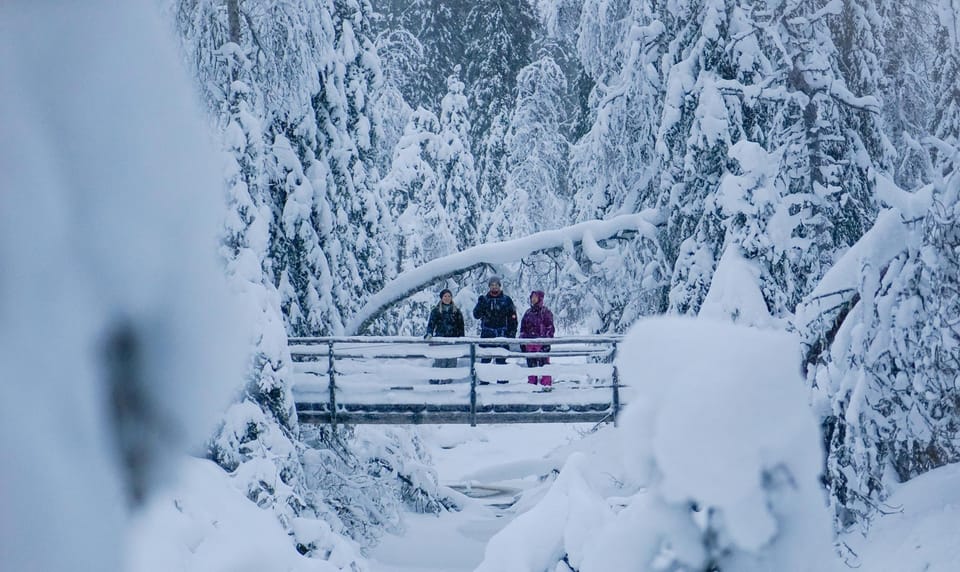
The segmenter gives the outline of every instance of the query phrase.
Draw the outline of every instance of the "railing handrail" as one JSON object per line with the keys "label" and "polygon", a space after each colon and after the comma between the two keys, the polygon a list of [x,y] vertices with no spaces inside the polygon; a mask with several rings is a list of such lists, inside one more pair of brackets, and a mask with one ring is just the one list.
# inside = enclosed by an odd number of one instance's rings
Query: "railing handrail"
{"label": "railing handrail", "polygon": [[385,343],[418,344],[427,343],[445,345],[453,345],[469,343],[498,343],[502,344],[517,343],[561,344],[574,343],[598,344],[611,343],[620,343],[623,339],[623,335],[586,335],[582,336],[567,336],[548,338],[509,338],[505,337],[493,338],[467,337],[438,337],[424,338],[420,336],[336,336],[314,337],[288,337],[288,345],[322,345],[332,343]]}
{"label": "railing handrail", "polygon": [[[477,357],[483,357],[485,362],[491,357],[512,357],[529,358],[535,355],[547,357],[554,355],[563,356],[564,352],[549,352],[540,354],[516,353],[512,350],[503,354],[503,349],[496,346],[531,344],[558,346],[577,344],[608,346],[611,360],[616,356],[618,345],[624,337],[619,335],[590,335],[547,338],[494,338],[466,337],[452,338],[438,337],[428,338],[409,336],[352,336],[288,337],[288,346],[294,359],[310,356],[327,356],[329,423],[335,427],[338,423],[337,408],[337,375],[336,360],[341,359],[364,359],[377,356],[355,355],[348,352],[352,350],[368,351],[358,348],[337,347],[338,344],[420,345],[431,346],[468,346],[469,352],[466,357],[470,360],[470,384],[469,421],[472,427],[478,422],[477,399]],[[611,396],[612,421],[616,424],[621,405],[619,395],[620,381],[615,360],[612,365]],[[381,356],[410,358],[431,357],[428,353],[423,355]],[[318,346],[326,346],[322,352],[311,349]],[[477,348],[489,350],[480,354]],[[578,353],[574,350],[565,353],[570,355]],[[589,352],[580,357],[590,357]]]}

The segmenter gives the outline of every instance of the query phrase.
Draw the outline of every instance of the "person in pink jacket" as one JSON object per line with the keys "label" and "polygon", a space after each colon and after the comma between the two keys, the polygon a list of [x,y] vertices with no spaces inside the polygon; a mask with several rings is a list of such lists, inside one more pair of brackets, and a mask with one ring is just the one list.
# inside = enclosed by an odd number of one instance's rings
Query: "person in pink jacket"
{"label": "person in pink jacket", "polygon": [[[519,338],[554,338],[555,328],[552,312],[544,304],[544,291],[536,290],[530,293],[530,307],[522,317]],[[535,385],[539,382],[545,388],[552,388],[552,377],[548,375],[539,376],[535,375],[528,375],[528,383]],[[521,350],[525,352],[540,353],[549,352],[551,346],[540,344],[521,344]],[[540,367],[549,363],[549,357],[527,357],[527,365],[532,368]]]}

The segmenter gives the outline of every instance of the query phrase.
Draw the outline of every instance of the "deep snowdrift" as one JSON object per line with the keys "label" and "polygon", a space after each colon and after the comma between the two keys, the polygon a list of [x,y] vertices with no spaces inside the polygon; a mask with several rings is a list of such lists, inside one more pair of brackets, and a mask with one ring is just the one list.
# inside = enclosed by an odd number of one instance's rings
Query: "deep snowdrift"
{"label": "deep snowdrift", "polygon": [[628,405],[619,428],[608,430],[585,442],[584,451],[570,457],[545,499],[492,538],[480,571],[551,571],[562,559],[581,572],[627,571],[673,565],[701,569],[712,560],[727,570],[830,570],[840,565],[832,547],[829,516],[818,480],[822,460],[817,426],[809,408],[797,362],[798,340],[786,333],[701,320],[663,318],[640,321],[622,343],[618,364],[628,388],[624,393]]}

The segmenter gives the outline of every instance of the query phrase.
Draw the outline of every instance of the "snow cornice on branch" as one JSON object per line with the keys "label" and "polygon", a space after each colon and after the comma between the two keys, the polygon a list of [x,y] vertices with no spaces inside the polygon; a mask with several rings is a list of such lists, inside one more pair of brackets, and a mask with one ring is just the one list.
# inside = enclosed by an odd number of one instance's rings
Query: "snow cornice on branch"
{"label": "snow cornice on branch", "polygon": [[534,253],[583,245],[591,257],[612,255],[611,251],[599,247],[598,242],[614,238],[626,238],[638,235],[655,241],[657,228],[663,221],[662,215],[656,209],[648,209],[643,212],[623,215],[606,220],[585,221],[565,228],[543,231],[521,238],[500,242],[483,244],[443,257],[432,260],[419,267],[403,272],[367,301],[345,328],[346,335],[356,335],[363,331],[387,309],[395,303],[433,283],[485,265],[501,264],[515,261]]}

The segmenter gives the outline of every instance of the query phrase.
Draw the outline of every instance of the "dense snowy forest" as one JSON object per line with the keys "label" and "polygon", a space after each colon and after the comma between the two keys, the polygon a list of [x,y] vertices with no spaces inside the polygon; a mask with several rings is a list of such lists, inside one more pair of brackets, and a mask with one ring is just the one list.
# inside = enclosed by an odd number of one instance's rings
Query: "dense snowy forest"
{"label": "dense snowy forest", "polygon": [[[169,61],[182,64],[219,154],[212,161],[226,191],[227,214],[216,230],[230,291],[239,296],[251,329],[244,380],[203,453],[218,464],[247,498],[275,515],[298,554],[338,570],[365,570],[363,551],[400,526],[404,511],[439,512],[452,508],[413,429],[395,428],[366,432],[301,427],[294,411],[287,337],[356,334],[420,335],[439,289],[451,288],[459,305],[470,307],[491,273],[502,275],[510,293],[545,289],[562,333],[623,333],[652,316],[688,316],[747,326],[767,336],[795,336],[798,392],[809,401],[823,442],[816,473],[833,526],[835,551],[844,555],[843,535],[869,531],[896,486],[960,460],[960,4],[953,0],[167,0],[129,15],[104,15],[103,29],[157,17],[156,38],[171,36]],[[643,232],[552,243],[505,263],[455,266],[404,283],[410,296],[372,309],[378,294],[427,263],[475,248],[583,223],[643,212]],[[673,561],[674,570],[754,570],[718,548],[727,528],[706,526],[699,559]],[[144,302],[133,299],[111,331],[120,353],[137,330]],[[0,242],[17,243],[17,203],[2,199]],[[151,470],[132,462],[134,503],[150,486]],[[19,67],[14,37],[0,70],[33,78]],[[665,505],[650,508],[664,528],[682,529]],[[8,22],[36,23],[13,6],[5,8]],[[21,125],[24,117],[11,110],[0,116],[3,125]],[[59,84],[36,87],[70,94],[70,74]],[[8,85],[0,90],[13,104],[28,100]],[[53,233],[41,250],[60,261]],[[7,179],[12,189],[33,179],[15,172]],[[125,188],[149,177],[129,174],[117,184]],[[806,514],[796,500],[777,509]],[[30,261],[0,249],[4,261]],[[136,43],[131,31],[110,40]],[[162,327],[192,329],[174,318]],[[44,51],[37,64],[56,59]]]}

